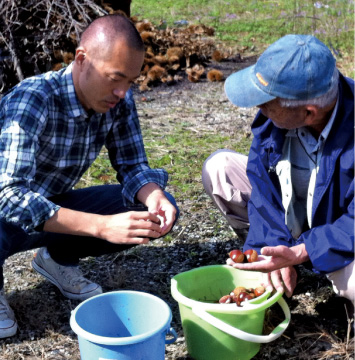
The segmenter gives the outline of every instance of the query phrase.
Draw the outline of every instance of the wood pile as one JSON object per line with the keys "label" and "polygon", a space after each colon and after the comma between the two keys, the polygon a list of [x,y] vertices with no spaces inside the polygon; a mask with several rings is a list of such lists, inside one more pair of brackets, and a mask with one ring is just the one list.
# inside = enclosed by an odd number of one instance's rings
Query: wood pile
{"label": "wood pile", "polygon": [[146,52],[144,63],[141,76],[138,80],[142,91],[149,90],[149,85],[158,82],[172,84],[177,81],[180,81],[185,74],[190,82],[198,82],[202,76],[207,76],[209,81],[222,81],[223,75],[219,70],[215,69],[210,70],[206,75],[205,66],[211,59],[219,62],[229,58],[227,52],[217,48],[216,44],[213,37],[214,33],[214,29],[201,24],[184,27],[160,29],[148,21],[138,21],[134,18],[132,18],[145,44]]}
{"label": "wood pile", "polygon": [[[90,22],[100,16],[115,13],[123,13],[115,0],[70,0],[7,0],[1,2],[0,15],[0,92],[4,92],[25,78],[51,70],[57,70],[73,62],[76,45],[81,33]],[[131,17],[142,37],[145,44],[146,54],[141,76],[137,81],[141,90],[147,90],[157,82],[172,84],[187,77],[189,81],[196,82],[205,76],[210,81],[219,81],[223,79],[223,74],[218,70],[213,70],[206,74],[205,67],[210,60],[222,61],[231,56],[227,52],[218,48],[213,38],[214,29],[201,24],[172,28],[164,27],[163,23],[157,26],[146,20],[141,20]],[[122,1],[129,8],[130,0]]]}

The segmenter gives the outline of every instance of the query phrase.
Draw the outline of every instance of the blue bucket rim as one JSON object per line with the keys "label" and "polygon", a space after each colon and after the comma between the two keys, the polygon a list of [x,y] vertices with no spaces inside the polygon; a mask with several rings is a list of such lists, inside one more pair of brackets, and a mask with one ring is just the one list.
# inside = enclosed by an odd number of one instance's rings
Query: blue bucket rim
{"label": "blue bucket rim", "polygon": [[[70,321],[70,325],[72,329],[76,334],[82,338],[91,342],[103,345],[126,345],[135,344],[147,339],[162,331],[170,329],[170,325],[172,318],[172,313],[170,308],[166,302],[159,297],[155,295],[141,291],[127,290],[120,290],[108,292],[94,296],[84,301],[77,306],[71,313]],[[160,302],[164,309],[167,311],[168,319],[163,325],[151,331],[147,332],[143,334],[126,337],[107,337],[93,334],[85,330],[80,326],[78,324],[75,317],[79,309],[85,305],[88,302],[100,297],[111,296],[116,294],[133,294],[142,296],[152,298]]]}

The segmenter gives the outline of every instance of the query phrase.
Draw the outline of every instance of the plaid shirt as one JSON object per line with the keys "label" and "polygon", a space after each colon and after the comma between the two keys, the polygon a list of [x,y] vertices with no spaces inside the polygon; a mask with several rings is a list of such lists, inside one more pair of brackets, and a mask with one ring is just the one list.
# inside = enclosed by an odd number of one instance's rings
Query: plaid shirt
{"label": "plaid shirt", "polygon": [[164,189],[169,176],[163,169],[152,169],[148,166],[137,113],[131,90],[127,92],[125,99],[105,114],[94,113],[90,118],[76,96],[72,78],[72,66],[62,70],[28,78],[20,83],[3,97],[0,102],[0,217],[20,226],[29,232],[53,216],[60,208],[46,198],[71,190],[98,156],[104,144],[107,148],[112,166],[117,171],[117,179],[123,186],[123,197],[134,204],[136,192],[144,185],[152,181]]}

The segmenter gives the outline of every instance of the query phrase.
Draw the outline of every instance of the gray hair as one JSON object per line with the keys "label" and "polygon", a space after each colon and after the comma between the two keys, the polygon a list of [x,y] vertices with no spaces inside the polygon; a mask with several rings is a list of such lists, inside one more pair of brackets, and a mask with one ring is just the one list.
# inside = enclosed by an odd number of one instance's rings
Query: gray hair
{"label": "gray hair", "polygon": [[281,97],[279,100],[280,106],[285,107],[295,107],[309,105],[314,105],[320,107],[318,108],[323,108],[329,105],[337,98],[338,94],[338,90],[339,72],[337,68],[335,68],[332,76],[331,83],[331,88],[324,94],[320,96],[313,99],[307,100],[282,99]]}

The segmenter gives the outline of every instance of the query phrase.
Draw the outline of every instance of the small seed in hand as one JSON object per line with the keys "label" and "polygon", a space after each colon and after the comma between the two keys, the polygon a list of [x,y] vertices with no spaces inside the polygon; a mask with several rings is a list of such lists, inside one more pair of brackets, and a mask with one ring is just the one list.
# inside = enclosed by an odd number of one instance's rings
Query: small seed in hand
{"label": "small seed in hand", "polygon": [[244,254],[246,258],[249,263],[254,262],[258,260],[258,255],[256,251],[252,249],[249,249],[245,251]]}
{"label": "small seed in hand", "polygon": [[163,217],[159,215],[156,216],[158,217],[160,222],[160,226],[164,225],[164,217]]}
{"label": "small seed in hand", "polygon": [[243,254],[241,250],[235,249],[237,250],[234,250],[230,251],[229,256],[235,263],[242,263],[244,260],[245,255]]}

